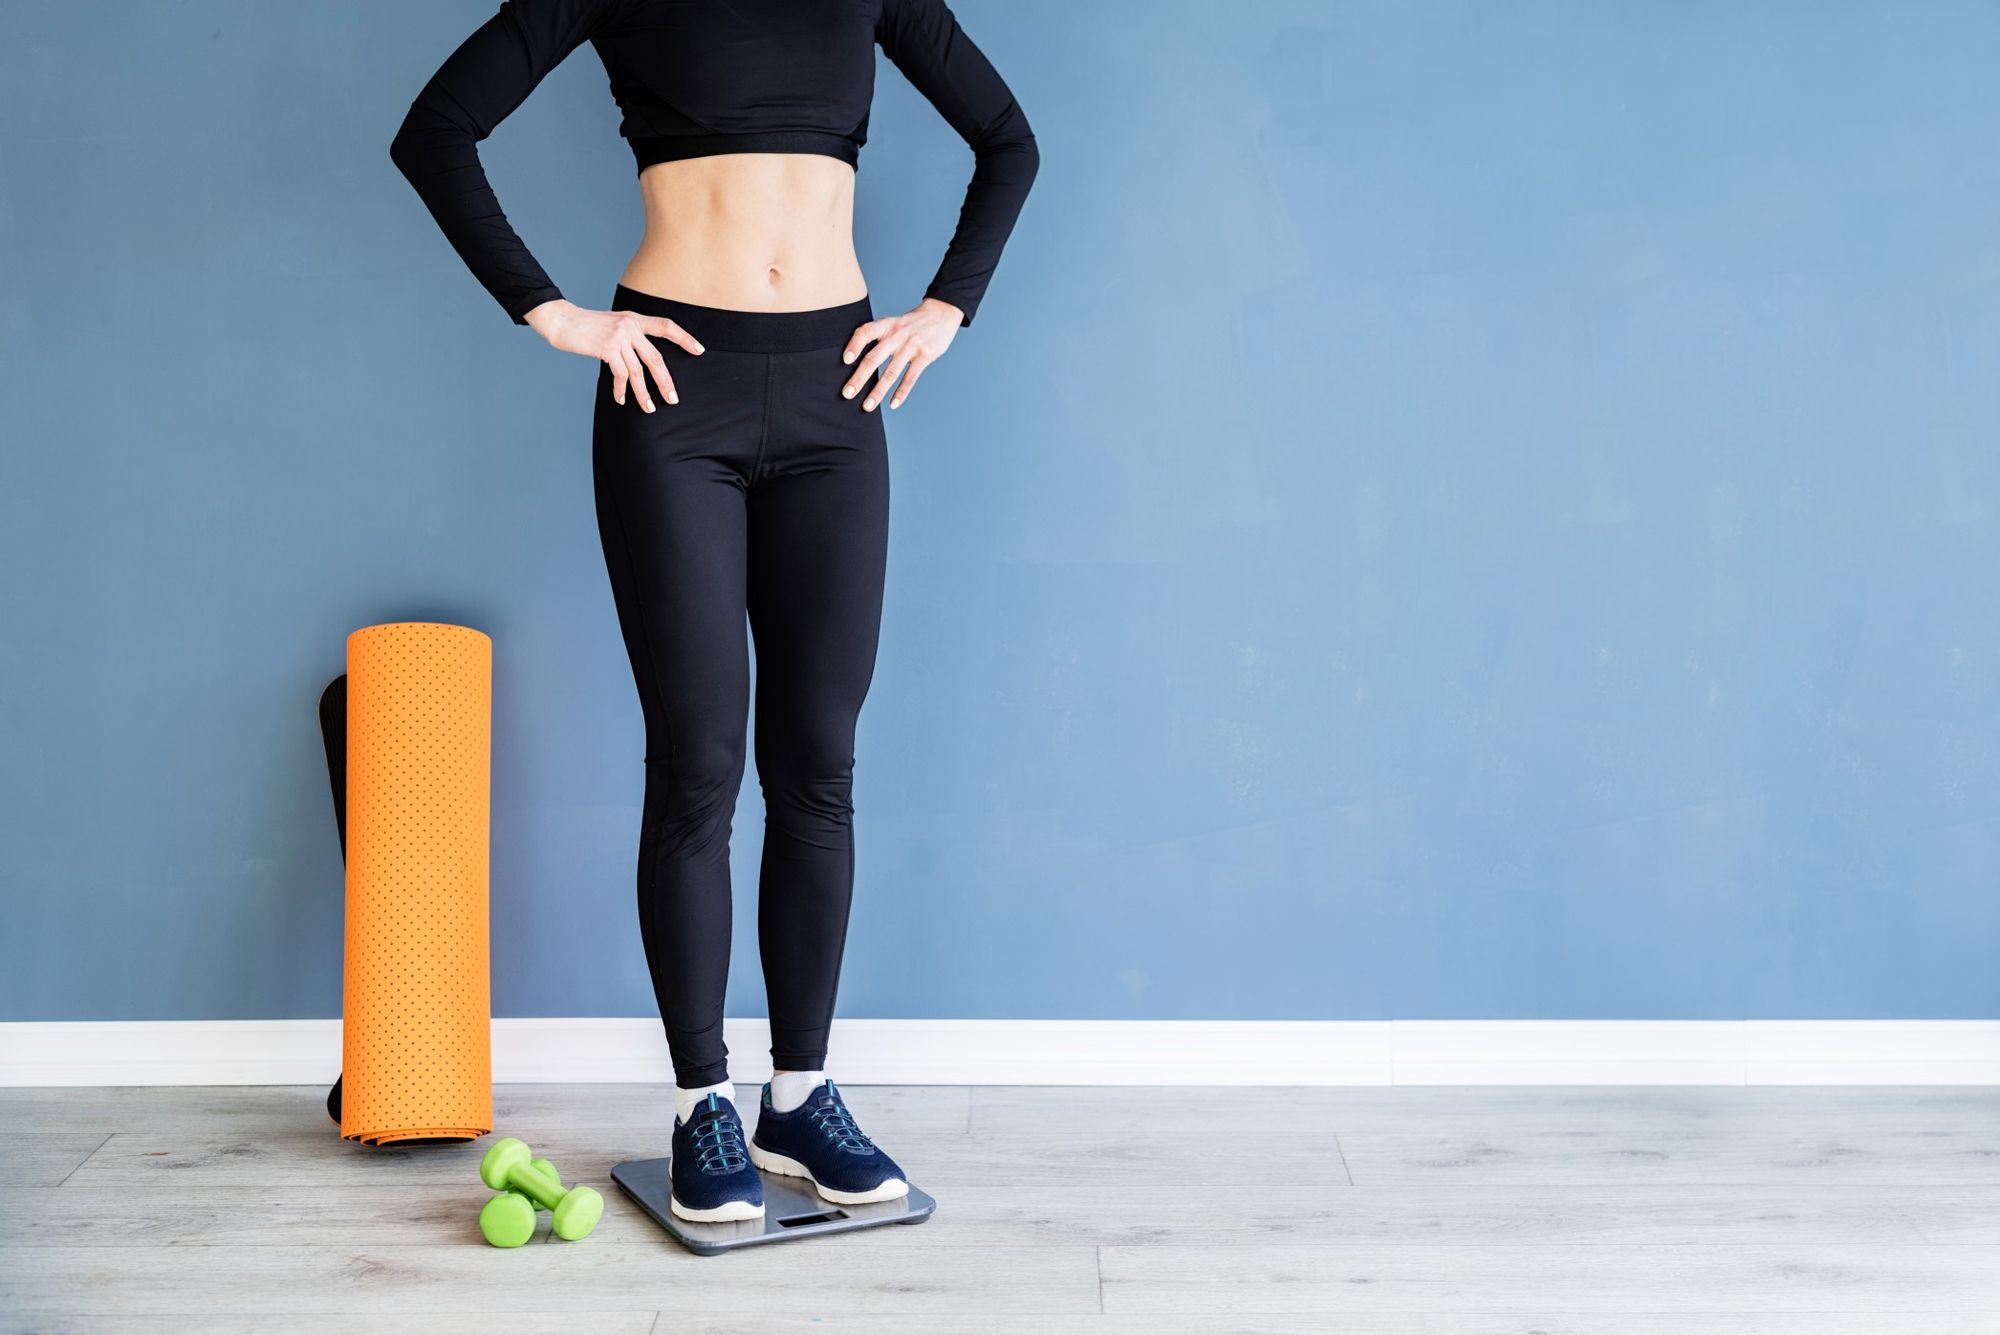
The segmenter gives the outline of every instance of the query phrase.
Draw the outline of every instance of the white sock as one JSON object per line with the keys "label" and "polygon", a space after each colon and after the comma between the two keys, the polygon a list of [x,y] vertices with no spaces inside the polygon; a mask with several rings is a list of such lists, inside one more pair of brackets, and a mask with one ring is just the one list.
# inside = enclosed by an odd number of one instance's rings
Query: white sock
{"label": "white sock", "polygon": [[696,1106],[712,1092],[733,1104],[735,1100],[733,1081],[726,1080],[720,1083],[692,1089],[686,1089],[676,1086],[674,1090],[674,1098],[677,1120],[684,1122],[689,1120]]}
{"label": "white sock", "polygon": [[825,1078],[824,1071],[784,1072],[775,1074],[771,1083],[771,1097],[774,1111],[784,1113],[792,1111],[803,1105],[809,1095]]}

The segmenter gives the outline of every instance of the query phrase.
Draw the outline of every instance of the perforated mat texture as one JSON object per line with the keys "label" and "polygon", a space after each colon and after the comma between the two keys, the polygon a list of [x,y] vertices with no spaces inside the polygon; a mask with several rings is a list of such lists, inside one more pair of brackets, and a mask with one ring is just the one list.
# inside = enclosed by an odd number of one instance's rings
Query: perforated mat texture
{"label": "perforated mat texture", "polygon": [[405,622],[366,626],[348,636],[347,817],[342,1136],[371,1143],[474,1138],[492,1130],[488,887],[489,875],[492,641],[479,630],[441,623]]}

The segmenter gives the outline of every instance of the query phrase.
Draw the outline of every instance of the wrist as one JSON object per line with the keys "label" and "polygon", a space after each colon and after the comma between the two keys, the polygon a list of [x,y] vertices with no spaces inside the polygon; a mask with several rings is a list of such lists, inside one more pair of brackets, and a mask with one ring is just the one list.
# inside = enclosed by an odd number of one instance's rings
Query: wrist
{"label": "wrist", "polygon": [[575,308],[567,299],[557,298],[541,303],[523,314],[523,322],[546,339],[551,338],[555,329]]}
{"label": "wrist", "polygon": [[954,327],[964,323],[964,313],[961,308],[935,297],[926,296],[920,303],[919,309],[927,309],[941,319],[948,320]]}

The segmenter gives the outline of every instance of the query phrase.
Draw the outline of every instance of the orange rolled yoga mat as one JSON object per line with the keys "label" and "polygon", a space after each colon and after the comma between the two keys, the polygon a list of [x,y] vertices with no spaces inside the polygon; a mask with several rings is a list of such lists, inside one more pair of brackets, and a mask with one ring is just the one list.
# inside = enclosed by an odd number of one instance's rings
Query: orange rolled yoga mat
{"label": "orange rolled yoga mat", "polygon": [[477,1138],[493,1127],[490,1034],[489,911],[490,762],[492,641],[483,632],[446,623],[406,622],[366,626],[348,636],[344,1007],[341,1135],[372,1144]]}

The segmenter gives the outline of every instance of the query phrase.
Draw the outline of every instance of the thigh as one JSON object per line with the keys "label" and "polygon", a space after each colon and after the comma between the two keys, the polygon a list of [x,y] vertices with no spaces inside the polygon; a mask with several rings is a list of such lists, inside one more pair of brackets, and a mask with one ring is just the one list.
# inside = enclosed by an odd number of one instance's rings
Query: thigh
{"label": "thigh", "polygon": [[888,524],[889,476],[881,423],[871,415],[866,425],[846,438],[805,454],[793,451],[794,467],[758,481],[749,498],[748,610],[756,647],[759,741],[802,726],[849,737],[874,671],[883,601]]}
{"label": "thigh", "polygon": [[755,447],[755,411],[728,393],[728,384],[704,384],[698,399],[682,381],[701,378],[675,368],[682,402],[646,415],[630,397],[622,406],[610,399],[608,370],[601,370],[593,436],[593,474],[599,530],[620,624],[645,715],[648,761],[668,760],[672,748],[739,739],[747,716],[749,685],[746,632],[748,534],[743,465]]}

